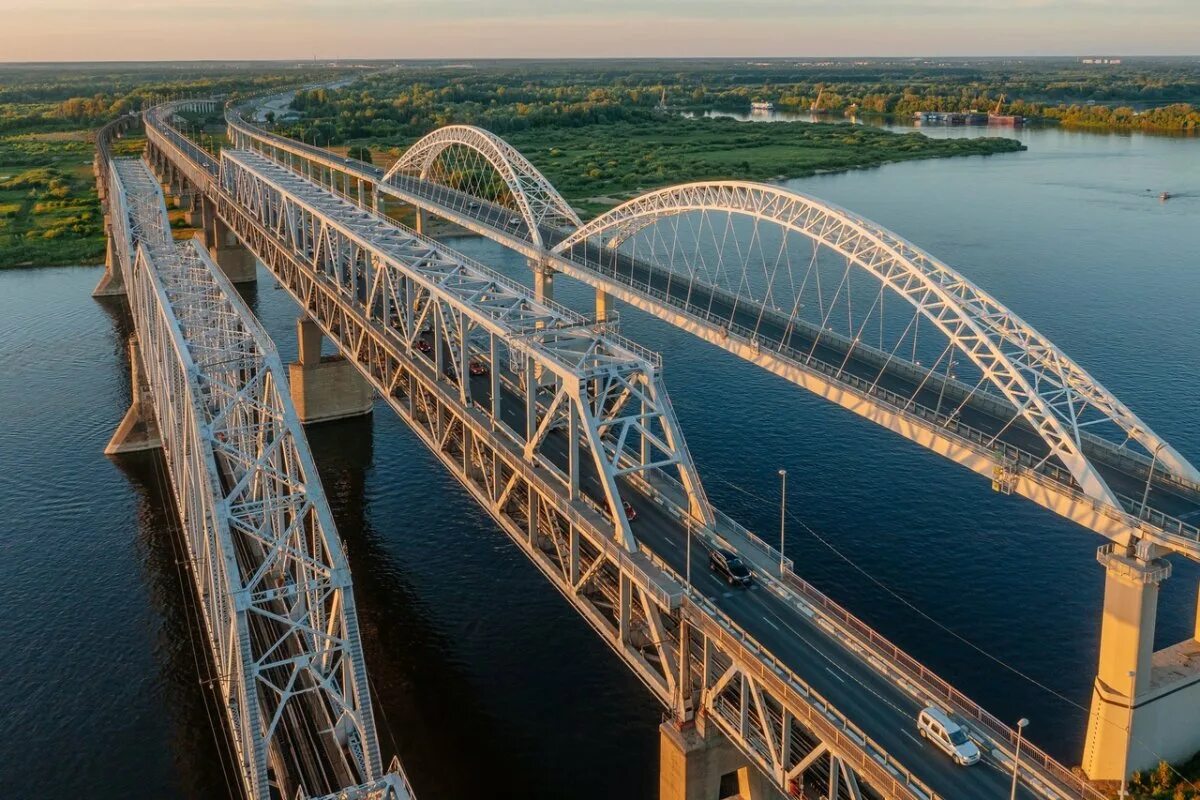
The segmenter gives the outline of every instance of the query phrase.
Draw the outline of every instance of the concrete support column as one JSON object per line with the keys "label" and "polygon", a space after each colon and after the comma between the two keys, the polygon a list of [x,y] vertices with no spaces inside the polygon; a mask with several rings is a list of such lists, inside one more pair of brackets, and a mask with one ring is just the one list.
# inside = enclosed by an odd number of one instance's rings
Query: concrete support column
{"label": "concrete support column", "polygon": [[535,298],[539,301],[548,301],[553,302],[554,298],[554,271],[535,261],[530,260],[529,265],[534,274],[534,282]]}
{"label": "concrete support column", "polygon": [[1158,761],[1154,754],[1135,742],[1139,739],[1156,738],[1155,731],[1148,726],[1149,720],[1139,726],[1148,709],[1147,703],[1155,684],[1153,647],[1159,586],[1170,574],[1170,563],[1158,558],[1141,558],[1109,544],[1099,550],[1098,559],[1105,568],[1105,589],[1098,670],[1094,686],[1083,764],[1084,771],[1093,780],[1119,780],[1134,770],[1151,767]]}
{"label": "concrete support column", "polygon": [[242,245],[232,230],[228,228],[220,218],[213,214],[208,222],[205,238],[211,257],[234,284],[256,281],[256,261],[253,254]]}
{"label": "concrete support column", "polygon": [[425,231],[425,212],[419,207],[414,207],[414,215],[415,217],[414,228],[417,233],[424,235]]}
{"label": "concrete support column", "polygon": [[596,295],[595,300],[595,310],[597,321],[607,320],[612,306],[612,301],[611,297],[603,288],[597,287],[595,291]]}
{"label": "concrete support column", "polygon": [[297,320],[298,361],[289,365],[290,392],[299,417],[304,424],[328,421],[371,413],[374,397],[372,387],[358,372],[352,363],[339,356],[321,357],[322,334],[317,324],[305,316]]}
{"label": "concrete support column", "polygon": [[771,800],[784,797],[755,766],[751,765],[726,737],[699,717],[695,724],[678,724],[671,720],[660,725],[660,767],[659,800],[723,800],[727,798],[742,798],[746,800]]}
{"label": "concrete support column", "polygon": [[110,228],[106,223],[106,247],[105,270],[99,282],[92,293],[92,297],[115,296],[121,296],[126,293],[121,270],[118,261]]}
{"label": "concrete support column", "polygon": [[131,376],[131,404],[104,451],[107,456],[148,450],[162,447],[153,405],[153,398],[144,374],[138,340],[135,336],[130,338],[128,345]]}

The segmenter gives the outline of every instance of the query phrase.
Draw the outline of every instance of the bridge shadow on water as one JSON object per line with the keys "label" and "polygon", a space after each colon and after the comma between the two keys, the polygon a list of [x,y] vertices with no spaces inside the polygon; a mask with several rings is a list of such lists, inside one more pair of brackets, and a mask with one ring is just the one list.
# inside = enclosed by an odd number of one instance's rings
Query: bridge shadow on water
{"label": "bridge shadow on water", "polygon": [[[441,798],[519,795],[526,797],[607,797],[641,783],[649,791],[655,779],[657,707],[600,643],[430,455],[412,438],[399,458],[415,463],[424,489],[395,474],[387,453],[376,459],[376,441],[408,432],[382,403],[374,416],[312,426],[307,432],[330,504],[348,553],[385,760],[398,752],[418,794]],[[621,775],[601,768],[604,758],[588,755],[588,718],[610,721],[644,718]],[[617,714],[605,707],[617,691],[628,695]],[[618,689],[594,690],[616,674]]]}

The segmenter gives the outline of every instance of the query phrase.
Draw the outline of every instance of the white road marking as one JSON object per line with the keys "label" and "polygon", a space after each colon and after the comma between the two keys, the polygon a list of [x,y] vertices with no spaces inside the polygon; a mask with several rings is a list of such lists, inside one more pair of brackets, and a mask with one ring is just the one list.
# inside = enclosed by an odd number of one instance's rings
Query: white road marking
{"label": "white road marking", "polygon": [[825,667],[826,671],[833,677],[841,682],[845,683],[845,679],[830,667]]}
{"label": "white road marking", "polygon": [[902,730],[903,733],[919,745],[924,746],[925,742],[906,730]]}
{"label": "white road marking", "polygon": [[768,617],[764,616],[763,619],[768,625],[777,630],[782,630],[776,624],[772,622]]}

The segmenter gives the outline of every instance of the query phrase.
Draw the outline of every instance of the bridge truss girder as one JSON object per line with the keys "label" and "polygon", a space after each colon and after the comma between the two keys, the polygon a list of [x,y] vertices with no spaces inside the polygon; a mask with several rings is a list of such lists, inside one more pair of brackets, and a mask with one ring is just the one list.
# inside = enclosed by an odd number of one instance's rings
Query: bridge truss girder
{"label": "bridge truss girder", "polygon": [[[116,161],[111,193],[118,215],[114,230],[159,429],[220,695],[225,708],[243,785],[250,798],[268,798],[274,784],[290,792],[320,790],[289,769],[296,736],[309,735],[312,751],[324,759],[337,785],[385,788],[395,797],[410,796],[402,773],[382,773],[349,571],[303,432],[286,389],[283,367],[271,342],[222,273],[194,240],[177,246],[172,240],[161,188],[142,161]],[[311,727],[300,732],[298,716]]]}
{"label": "bridge truss girder", "polygon": [[[691,510],[699,524],[711,523],[713,516],[660,377],[658,357],[562,307],[532,299],[520,285],[429,240],[398,228],[364,210],[330,196],[258,154],[226,151],[222,159],[222,186],[267,226],[336,281],[344,298],[365,304],[382,324],[394,330],[411,354],[425,347],[435,374],[452,385],[462,404],[476,403],[475,392],[485,393],[493,423],[523,449],[526,461],[540,466],[559,479],[571,499],[601,504],[596,509],[612,518],[618,539],[631,551],[638,549],[620,498],[619,477],[651,469],[673,469],[689,492]],[[565,431],[566,458],[551,456],[544,450],[549,432]],[[487,387],[473,388],[470,372],[481,365],[490,377]],[[592,498],[580,489],[590,474],[600,483],[601,496]],[[515,419],[513,403],[523,406]]]}
{"label": "bridge truss girder", "polygon": [[[368,260],[333,258],[338,249],[311,244],[326,240],[319,234],[296,236],[297,227],[279,223],[280,216],[251,210],[246,193],[264,190],[241,154],[227,154],[217,211],[321,328],[527,556],[661,701],[685,719],[701,707],[749,758],[784,789],[799,773],[829,768],[818,756],[834,754],[841,770],[851,770],[887,797],[934,797],[914,775],[874,745],[848,720],[779,662],[763,665],[765,650],[713,607],[704,607],[680,590],[681,578],[646,551],[630,552],[600,508],[570,500],[547,460],[530,464],[525,445],[488,405],[476,402],[456,383],[412,345],[418,319],[435,320],[442,313],[410,302],[412,325],[375,313],[385,305],[374,291],[357,296],[346,287],[377,284],[368,278]],[[761,728],[748,723],[760,706],[785,709],[777,753],[761,747]],[[730,705],[726,690],[734,678],[752,688],[757,707]],[[541,422],[552,419],[553,396],[539,403]],[[681,518],[689,516],[686,499],[673,512]],[[451,328],[442,340],[463,341]],[[358,266],[341,272],[333,264]],[[525,367],[542,366],[530,358]]]}

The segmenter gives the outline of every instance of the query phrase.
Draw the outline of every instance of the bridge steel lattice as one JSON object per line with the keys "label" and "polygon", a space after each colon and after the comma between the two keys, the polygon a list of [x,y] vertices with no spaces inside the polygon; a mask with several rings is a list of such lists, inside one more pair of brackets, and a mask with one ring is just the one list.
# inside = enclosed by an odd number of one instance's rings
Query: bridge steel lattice
{"label": "bridge steel lattice", "polygon": [[[557,270],[667,320],[986,475],[1000,491],[1016,491],[1115,540],[1126,550],[1113,556],[1151,564],[1164,548],[1198,558],[1200,531],[1159,507],[1192,508],[1196,470],[1052,344],[956,272],[870,222],[801,195],[754,184],[701,184],[666,190],[630,202],[584,227],[547,211],[561,200],[540,174],[511,181],[504,172],[513,159],[498,138],[459,127],[430,135],[386,175],[383,170],[267,133],[227,111],[231,140],[275,162],[257,165],[315,179],[349,208],[371,216],[378,230],[403,230],[374,212],[388,196],[482,234],[528,256],[537,269]],[[849,762],[882,791],[927,793],[909,770],[901,770],[860,730],[851,740],[811,735],[820,724],[797,705],[777,706],[786,686],[759,699],[751,677],[787,668],[742,629],[751,657],[713,681],[706,668],[682,672],[676,688],[693,686],[706,713],[783,789],[822,747],[831,749],[827,782]],[[730,277],[703,264],[706,251],[678,235],[679,219],[694,214],[750,218],[757,239],[760,226],[797,234],[813,242],[810,270],[821,247],[840,255],[845,267],[833,302],[854,273],[877,281],[881,343],[875,348],[861,334],[875,307],[845,332],[826,327],[833,305],[814,321],[800,317],[803,287],[780,304],[771,284],[751,286],[748,270]],[[972,732],[1002,755],[1017,735],[785,569],[774,587],[790,601],[820,618],[833,636],[895,683],[972,721]],[[771,557],[773,552],[717,512],[714,526],[695,516],[697,492],[648,472],[631,476],[625,490],[655,497],[709,544],[736,541]],[[897,355],[909,327],[883,347],[884,293],[906,303],[915,323],[927,322],[947,341],[930,368],[921,365],[913,332],[911,360]],[[473,149],[495,169],[510,196],[500,197],[495,188],[450,182],[436,160],[464,148]],[[696,633],[724,613],[716,608],[690,619],[686,611],[707,605],[694,592],[684,592],[678,617],[678,665],[690,664],[694,636],[713,648],[717,632]],[[1034,747],[1027,782],[1057,796],[1090,796],[1092,790]],[[646,257],[645,238],[676,225],[668,262]],[[163,148],[188,157],[186,138],[165,126],[156,132]],[[222,214],[247,242],[255,235],[253,224],[233,222],[242,211],[226,198]],[[687,691],[675,691],[668,703],[685,720],[694,712]],[[437,381],[457,374],[440,347],[433,348]],[[812,746],[796,762],[791,759],[802,719]],[[956,376],[956,352],[979,373],[975,385]],[[1116,427],[1126,439],[1109,440],[1089,432],[1098,422]],[[872,770],[871,764],[905,776],[903,791]],[[669,687],[669,659],[659,652],[656,670]],[[717,701],[737,686],[735,715]],[[358,361],[355,342],[339,342],[343,352]],[[522,195],[530,184],[542,198],[536,204]],[[245,155],[223,161],[249,168]],[[261,235],[253,247],[261,255],[268,239]],[[615,518],[617,540],[629,531]],[[612,511],[612,493],[597,495]],[[324,331],[338,342],[340,331],[327,326]],[[1144,456],[1127,448],[1131,442],[1148,451]],[[491,375],[502,371],[492,358]],[[794,686],[806,686],[793,671]],[[457,341],[450,330],[441,341]]]}
{"label": "bridge steel lattice", "polygon": [[[402,228],[370,209],[365,183],[340,170],[344,161],[323,151],[316,165],[272,143],[256,153],[225,150],[218,175],[205,178],[218,213],[434,452],[678,719],[703,718],[723,732],[778,788],[791,792],[813,775],[832,796],[936,797],[941,796],[710,598],[686,587],[689,578],[632,537],[624,505],[616,497],[649,497],[665,508],[673,525],[713,547],[737,542],[745,557],[779,565],[779,554],[708,506],[680,438],[658,435],[660,456],[644,456],[646,434],[623,421],[604,423],[594,400],[613,395],[590,377],[583,395],[561,390],[583,378],[544,358],[546,330],[581,330],[577,318],[430,240]],[[866,663],[881,668],[892,688],[965,711],[1002,758],[1010,731],[792,574],[775,582],[764,568],[760,573],[799,618],[821,619],[819,627]],[[1023,783],[1058,797],[1092,797],[1092,790],[1035,748],[1019,773]],[[173,158],[189,158],[186,137],[151,114],[150,145]],[[502,296],[501,308],[537,309],[531,327],[505,328],[490,305]],[[620,340],[601,327],[584,351],[607,350]],[[471,381],[474,364],[483,364],[486,380]],[[645,353],[639,358],[656,371],[656,359]],[[592,411],[562,414],[567,404]]]}
{"label": "bridge steel lattice", "polygon": [[287,392],[282,365],[271,341],[198,242],[174,243],[160,185],[141,159],[116,159],[108,165],[108,198],[114,243],[132,315],[206,635],[243,789],[249,798],[265,800],[281,791],[288,799],[335,793],[346,800],[402,800],[411,796],[398,762],[382,769],[349,571],[307,443]]}

